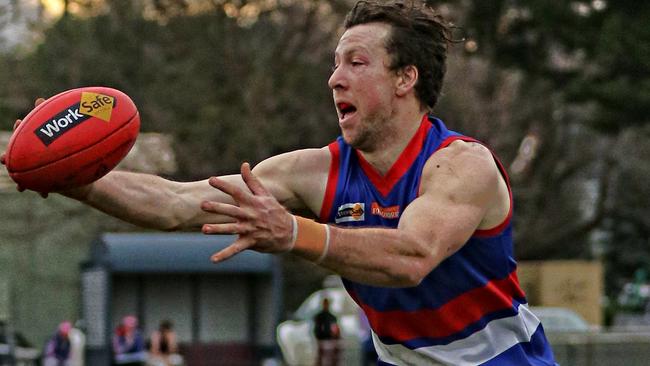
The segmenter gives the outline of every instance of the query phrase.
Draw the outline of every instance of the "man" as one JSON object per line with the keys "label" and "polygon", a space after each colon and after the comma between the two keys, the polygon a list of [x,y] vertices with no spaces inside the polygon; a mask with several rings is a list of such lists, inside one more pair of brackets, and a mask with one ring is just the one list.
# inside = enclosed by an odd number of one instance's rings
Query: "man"
{"label": "man", "polygon": [[114,364],[118,365],[141,366],[145,364],[148,358],[145,345],[145,340],[138,326],[138,320],[136,316],[132,315],[128,315],[123,318],[119,326],[117,327],[113,336],[113,346]]}
{"label": "man", "polygon": [[[254,174],[245,162],[240,174],[189,183],[178,183],[147,175],[113,172],[89,186],[63,193],[131,223],[166,230],[201,228],[205,234],[237,233],[237,241],[211,257],[216,264],[246,249],[269,253],[293,253],[341,275],[349,292],[368,316],[380,364],[409,365],[554,365],[553,356],[538,319],[527,309],[525,297],[518,284],[512,251],[511,196],[505,172],[488,149],[475,141],[448,130],[441,121],[429,115],[437,101],[442,84],[449,33],[442,20],[424,3],[390,1],[379,3],[360,0],[350,12],[334,55],[335,66],[328,84],[332,90],[342,136],[327,147],[295,151],[272,157],[255,166]],[[292,215],[286,209],[307,209],[329,226]]]}
{"label": "man", "polygon": [[335,366],[339,365],[339,348],[338,341],[340,337],[340,330],[336,316],[330,312],[330,298],[324,297],[321,303],[321,311],[316,314],[314,318],[314,327],[313,331],[318,345],[317,366]]}
{"label": "man", "polygon": [[160,324],[158,329],[151,334],[150,338],[151,344],[148,364],[151,366],[178,366],[184,364],[183,357],[177,352],[179,352],[176,333],[173,328],[173,323],[169,320],[163,320]]}
{"label": "man", "polygon": [[70,358],[71,350],[70,330],[72,329],[72,325],[69,321],[60,322],[56,332],[48,342],[47,341],[43,362],[44,366],[68,366]]}

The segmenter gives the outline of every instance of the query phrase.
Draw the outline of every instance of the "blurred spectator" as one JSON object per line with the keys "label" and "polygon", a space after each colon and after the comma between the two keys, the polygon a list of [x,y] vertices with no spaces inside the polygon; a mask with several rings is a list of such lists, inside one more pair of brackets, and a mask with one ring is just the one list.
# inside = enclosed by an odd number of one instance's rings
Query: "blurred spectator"
{"label": "blurred spectator", "polygon": [[160,323],[158,330],[152,333],[151,338],[151,346],[148,364],[152,366],[178,366],[183,365],[183,358],[178,353],[177,337],[173,329],[173,324],[170,320],[165,320]]}
{"label": "blurred spectator", "polygon": [[71,347],[69,335],[73,325],[68,321],[65,321],[60,323],[55,333],[49,341],[47,342],[45,352],[43,363],[44,366],[69,366],[69,360]]}
{"label": "blurred spectator", "polygon": [[70,329],[69,336],[71,348],[70,351],[69,361],[68,366],[84,366],[85,364],[84,358],[85,348],[85,335],[83,331],[83,326],[81,321],[76,321],[75,326]]}
{"label": "blurred spectator", "polygon": [[647,312],[650,305],[650,283],[648,283],[648,272],[643,268],[638,268],[635,272],[633,281],[625,284],[624,285],[618,297],[618,303],[621,308],[629,312],[640,313]]}
{"label": "blurred spectator", "polygon": [[114,363],[117,365],[144,365],[147,359],[147,353],[145,349],[145,343],[142,334],[138,328],[138,320],[134,315],[124,316],[120,325],[116,328],[113,340]]}
{"label": "blurred spectator", "polygon": [[330,302],[328,298],[323,298],[322,303],[322,309],[314,318],[314,334],[317,340],[318,346],[318,353],[317,366],[334,366],[339,364],[339,345],[340,331],[336,316],[329,311]]}

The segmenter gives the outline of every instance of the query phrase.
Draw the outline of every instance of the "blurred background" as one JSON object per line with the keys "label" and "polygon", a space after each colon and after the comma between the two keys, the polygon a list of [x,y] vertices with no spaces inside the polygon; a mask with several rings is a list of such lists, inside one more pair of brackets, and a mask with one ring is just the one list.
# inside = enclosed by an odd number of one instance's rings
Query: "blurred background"
{"label": "blurred background", "polygon": [[[532,305],[572,310],[589,324],[583,335],[567,339],[554,338],[557,356],[570,365],[600,365],[607,355],[625,360],[628,366],[649,358],[645,324],[650,324],[648,272],[650,268],[650,62],[650,3],[642,1],[455,0],[431,2],[455,27],[443,95],[435,111],[450,127],[487,143],[500,157],[510,173],[515,201],[516,255],[521,264],[520,278]],[[0,131],[0,150],[4,150],[15,120],[28,114],[36,97],[48,97],[66,89],[95,85],[115,87],[130,95],[141,112],[143,134],[121,168],[158,174],[175,180],[188,181],[236,171],[242,161],[258,162],[269,156],[302,147],[321,147],[338,135],[335,110],[327,84],[342,20],[354,0],[0,0]],[[104,356],[112,330],[123,316],[136,313],[145,334],[157,329],[160,320],[173,317],[189,364],[254,364],[283,361],[274,327],[293,316],[304,299],[323,287],[324,271],[288,256],[269,261],[256,256],[243,260],[241,268],[193,270],[193,260],[178,264],[162,262],[154,269],[125,260],[132,254],[115,249],[134,241],[149,249],[166,240],[54,195],[46,200],[33,193],[17,194],[3,167],[0,171],[0,318],[12,343],[41,350],[62,320],[81,321],[88,334],[87,346]],[[241,347],[239,360],[225,361],[225,347]],[[241,270],[259,260],[261,270]],[[222,362],[209,363],[206,351]],[[181,236],[169,240],[199,240]]]}

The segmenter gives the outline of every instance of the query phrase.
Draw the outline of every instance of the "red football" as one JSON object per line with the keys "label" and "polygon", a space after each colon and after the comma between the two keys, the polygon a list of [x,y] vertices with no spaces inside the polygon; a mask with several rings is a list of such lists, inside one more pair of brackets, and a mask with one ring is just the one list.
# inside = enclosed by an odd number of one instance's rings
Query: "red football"
{"label": "red football", "polygon": [[52,192],[81,186],[92,182],[103,176],[116,166],[126,155],[134,144],[139,132],[140,122],[139,114],[133,101],[125,94],[117,90],[105,87],[85,87],[66,91],[49,98],[29,113],[15,131],[8,144],[5,164],[10,176],[20,187],[40,192]]}

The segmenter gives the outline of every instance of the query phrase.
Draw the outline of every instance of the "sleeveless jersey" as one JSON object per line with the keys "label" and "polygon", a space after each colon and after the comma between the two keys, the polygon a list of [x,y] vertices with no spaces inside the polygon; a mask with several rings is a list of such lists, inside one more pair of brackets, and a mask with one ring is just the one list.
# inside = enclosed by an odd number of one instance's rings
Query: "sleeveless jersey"
{"label": "sleeveless jersey", "polygon": [[[373,340],[382,365],[496,365],[500,366],[555,365],[553,355],[540,322],[528,308],[525,296],[518,283],[512,243],[512,202],[510,212],[503,223],[490,230],[477,230],[462,248],[439,264],[418,286],[405,288],[386,288],[366,285],[343,279],[347,291],[366,314],[372,329]],[[426,161],[433,153],[457,140],[477,141],[447,129],[440,119],[425,115],[419,129],[390,170],[383,177],[354,149],[345,143],[341,136],[329,146],[332,159],[320,221],[351,227],[378,226],[395,228],[405,207],[417,197],[421,174]],[[495,157],[504,178],[508,181],[504,169]]]}

